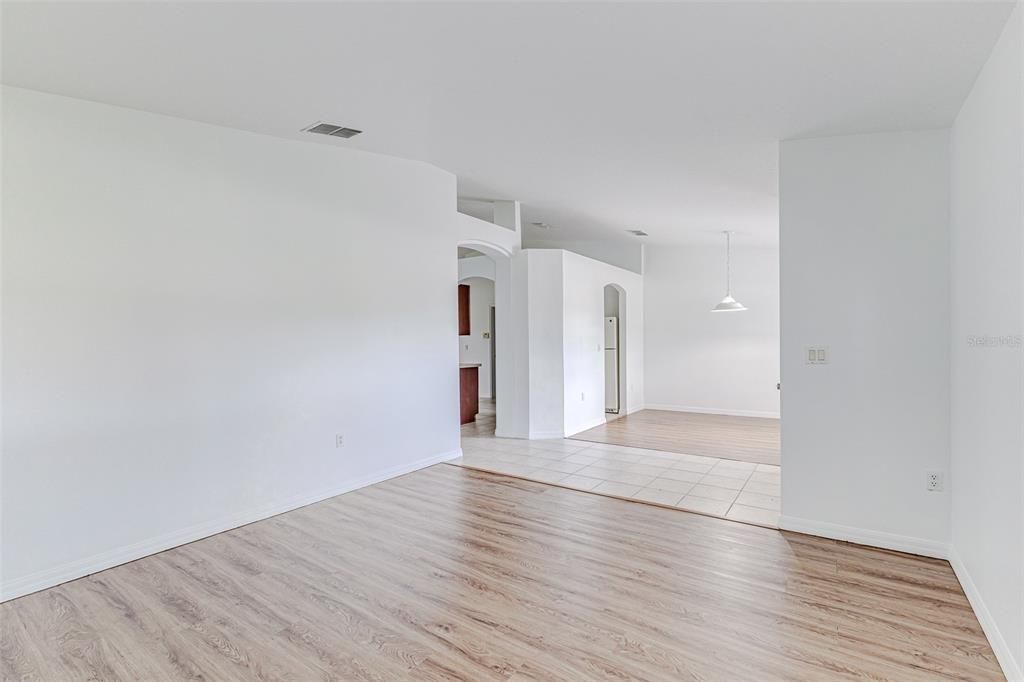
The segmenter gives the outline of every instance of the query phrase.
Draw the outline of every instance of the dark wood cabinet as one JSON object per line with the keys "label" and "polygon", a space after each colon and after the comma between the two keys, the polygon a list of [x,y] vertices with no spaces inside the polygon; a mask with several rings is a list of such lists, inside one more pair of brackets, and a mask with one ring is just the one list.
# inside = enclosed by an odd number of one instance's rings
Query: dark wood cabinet
{"label": "dark wood cabinet", "polygon": [[466,424],[474,421],[479,408],[479,366],[462,366],[460,370],[460,424]]}
{"label": "dark wood cabinet", "polygon": [[470,335],[470,286],[461,284],[458,287],[458,335],[463,336]]}

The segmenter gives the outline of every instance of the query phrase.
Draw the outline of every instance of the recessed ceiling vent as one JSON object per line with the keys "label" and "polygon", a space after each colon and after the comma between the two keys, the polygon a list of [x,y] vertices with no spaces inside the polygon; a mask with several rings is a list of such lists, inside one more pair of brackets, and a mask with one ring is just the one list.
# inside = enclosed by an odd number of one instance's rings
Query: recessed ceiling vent
{"label": "recessed ceiling vent", "polygon": [[329,123],[319,122],[303,129],[304,132],[320,134],[348,139],[361,133],[362,131]]}
{"label": "recessed ceiling vent", "polygon": [[650,235],[644,231],[640,229],[631,229],[626,231],[638,237],[645,237]]}

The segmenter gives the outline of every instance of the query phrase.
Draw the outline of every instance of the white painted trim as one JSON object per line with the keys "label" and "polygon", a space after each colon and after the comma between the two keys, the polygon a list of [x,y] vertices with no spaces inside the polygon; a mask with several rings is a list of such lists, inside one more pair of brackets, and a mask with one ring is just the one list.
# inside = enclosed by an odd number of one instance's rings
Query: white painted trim
{"label": "white painted trim", "polygon": [[[577,435],[585,431],[607,424],[609,422],[602,412],[602,416],[598,419],[586,425],[582,428],[575,430],[572,435]],[[563,437],[572,437],[570,436],[560,436]]]}
{"label": "white painted trim", "polygon": [[955,546],[950,546],[948,554],[949,562],[965,593],[992,648],[1006,678],[1011,682],[1024,680],[1024,669],[1021,662],[1015,661],[1012,650],[989,611],[984,600],[957,551]]}
{"label": "white painted trim", "polygon": [[642,410],[647,409],[644,405],[641,405],[628,410],[627,408],[626,415],[633,414]]}
{"label": "white painted trim", "polygon": [[947,559],[949,551],[948,545],[942,542],[872,530],[804,519],[782,515],[779,520],[780,529],[892,550],[941,559]]}
{"label": "white painted trim", "polygon": [[781,516],[778,523],[782,530],[791,531],[947,560],[959,581],[970,604],[975,613],[1007,680],[1011,682],[1024,681],[1024,670],[1014,657],[1013,651],[1004,637],[957,551],[954,546],[930,540],[791,517]]}
{"label": "white painted trim", "polygon": [[719,408],[711,408],[658,404],[648,404],[645,409],[706,414],[713,414],[733,416],[768,418],[779,419],[781,415],[777,412],[725,409]]}
{"label": "white painted trim", "polygon": [[459,449],[387,469],[361,478],[349,480],[327,489],[295,496],[278,502],[179,530],[123,547],[117,548],[20,578],[0,583],[0,602],[6,601],[51,587],[213,535],[258,521],[439,463],[460,457],[463,452]]}

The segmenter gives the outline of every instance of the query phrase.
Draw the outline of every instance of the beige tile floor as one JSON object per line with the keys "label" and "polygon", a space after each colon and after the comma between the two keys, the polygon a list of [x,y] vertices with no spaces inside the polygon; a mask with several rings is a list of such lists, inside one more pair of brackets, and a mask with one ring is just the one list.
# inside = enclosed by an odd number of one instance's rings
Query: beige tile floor
{"label": "beige tile floor", "polygon": [[524,440],[496,438],[486,433],[470,433],[464,427],[462,441],[463,457],[449,462],[456,465],[510,475],[569,488],[651,503],[774,528],[778,526],[780,485],[780,467],[776,466],[565,439],[543,440]]}

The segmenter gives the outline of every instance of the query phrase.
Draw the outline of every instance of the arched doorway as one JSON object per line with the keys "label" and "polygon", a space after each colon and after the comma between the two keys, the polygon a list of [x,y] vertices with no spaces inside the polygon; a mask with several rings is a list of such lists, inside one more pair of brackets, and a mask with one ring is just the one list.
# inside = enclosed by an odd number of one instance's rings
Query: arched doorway
{"label": "arched doorway", "polygon": [[617,284],[609,283],[604,288],[604,319],[605,337],[604,344],[605,360],[604,364],[605,384],[605,410],[607,419],[614,419],[627,414],[627,385],[627,313],[625,288]]}
{"label": "arched doorway", "polygon": [[472,361],[464,364],[479,365],[478,372],[483,372],[480,394],[493,400],[493,429],[482,423],[480,431],[487,430],[499,437],[505,436],[520,437],[517,415],[523,412],[519,407],[520,398],[515,379],[512,329],[510,325],[511,289],[511,268],[512,254],[505,248],[487,241],[458,241],[460,269],[459,280],[475,278],[477,282],[493,281],[493,302],[485,306],[477,299],[476,320],[470,319],[470,336],[460,336],[460,357]]}
{"label": "arched doorway", "polygon": [[[496,347],[495,262],[477,250],[460,247],[458,251],[459,259],[459,286],[460,328],[459,335],[460,399],[460,418],[463,434],[479,436],[493,435],[496,427]],[[475,408],[471,417],[466,411]]]}

